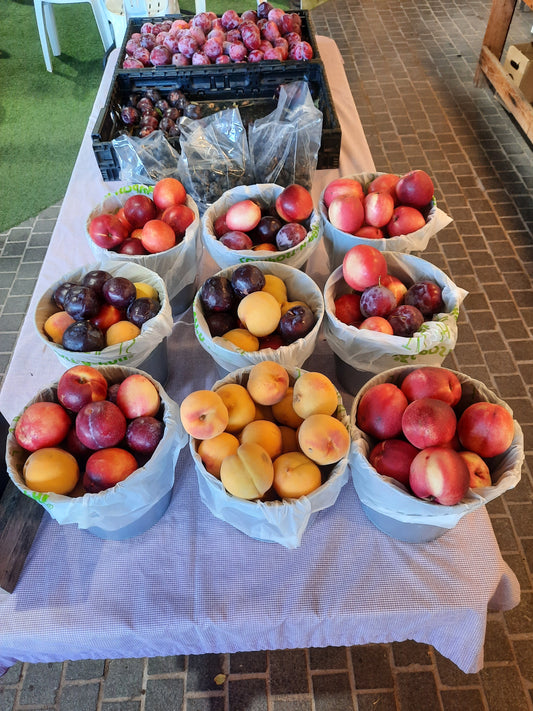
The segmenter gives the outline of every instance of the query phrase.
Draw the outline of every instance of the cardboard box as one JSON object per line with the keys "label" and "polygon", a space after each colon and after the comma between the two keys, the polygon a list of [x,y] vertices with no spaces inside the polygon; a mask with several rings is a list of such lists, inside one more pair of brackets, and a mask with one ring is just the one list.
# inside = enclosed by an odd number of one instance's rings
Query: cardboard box
{"label": "cardboard box", "polygon": [[512,81],[521,91],[529,103],[533,102],[533,42],[519,44],[510,46],[507,52],[504,64],[504,69],[506,73]]}

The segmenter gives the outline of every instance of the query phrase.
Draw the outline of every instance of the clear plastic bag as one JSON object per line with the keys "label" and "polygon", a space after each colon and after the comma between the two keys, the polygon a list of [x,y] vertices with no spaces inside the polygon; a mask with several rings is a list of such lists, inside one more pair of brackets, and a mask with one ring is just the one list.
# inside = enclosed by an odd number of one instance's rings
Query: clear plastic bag
{"label": "clear plastic bag", "polygon": [[251,123],[248,128],[249,149],[256,183],[275,183],[284,187],[295,182],[310,190],[316,168],[321,141],[323,118],[322,112],[315,107],[307,81],[298,81],[281,85],[277,109],[270,114]]}
{"label": "clear plastic bag", "polygon": [[170,144],[162,131],[157,130],[143,138],[123,134],[112,140],[112,145],[119,161],[121,181],[132,184],[139,183],[151,185],[166,177],[176,177],[178,170],[178,164],[179,154]]}
{"label": "clear plastic bag", "polygon": [[180,121],[180,153],[178,171],[181,179],[187,191],[197,203],[201,212],[209,205],[216,201],[224,192],[239,185],[251,185],[253,181],[246,131],[238,109],[234,108],[220,111],[201,119],[190,119],[184,116]]}

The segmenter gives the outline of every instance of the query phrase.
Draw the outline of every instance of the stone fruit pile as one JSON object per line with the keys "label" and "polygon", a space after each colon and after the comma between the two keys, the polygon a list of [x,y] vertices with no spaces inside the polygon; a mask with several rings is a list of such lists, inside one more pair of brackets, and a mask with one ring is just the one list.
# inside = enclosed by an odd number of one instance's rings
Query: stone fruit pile
{"label": "stone fruit pile", "polygon": [[215,235],[221,243],[232,250],[283,251],[293,248],[305,240],[309,230],[308,221],[313,211],[313,203],[312,196],[306,188],[297,184],[290,184],[278,195],[273,205],[262,207],[254,200],[248,199],[238,201],[216,219],[213,226]]}
{"label": "stone fruit pile", "polygon": [[130,94],[120,111],[120,118],[125,127],[132,129],[135,136],[144,137],[156,130],[160,130],[168,137],[176,137],[180,135],[178,123],[181,116],[195,119],[201,117],[201,108],[199,104],[189,101],[181,90],[177,89],[164,94],[155,87],[149,87],[145,91]]}
{"label": "stone fruit pile", "polygon": [[410,234],[424,227],[434,194],[434,186],[431,178],[424,170],[413,170],[401,176],[390,174],[381,174],[364,187],[357,179],[347,178],[339,178],[330,182],[323,192],[323,200],[330,223],[336,228],[344,232],[361,238],[380,239]]}
{"label": "stone fruit pile", "polygon": [[311,493],[327,479],[329,468],[348,454],[351,439],[347,429],[336,416],[339,403],[336,389],[327,377],[317,372],[303,372],[291,386],[288,371],[280,364],[273,361],[263,361],[251,367],[246,384],[233,382],[220,385],[216,390],[197,390],[189,394],[181,403],[180,416],[184,428],[191,437],[197,440],[197,450],[207,471],[220,480],[228,493],[239,498],[251,500],[268,500],[298,498]]}
{"label": "stone fruit pile", "polygon": [[150,379],[140,373],[129,375],[120,382],[110,384],[99,370],[90,366],[77,365],[64,372],[57,384],[57,396],[55,401],[34,402],[27,407],[16,422],[14,433],[16,442],[29,453],[23,467],[23,477],[28,487],[35,491],[77,496],[102,491],[122,481],[147,462],[162,438],[164,433],[159,392]]}
{"label": "stone fruit pile", "polygon": [[385,382],[370,387],[361,397],[357,405],[356,425],[371,438],[373,443],[368,460],[378,473],[398,480],[416,497],[449,506],[457,504],[462,500],[469,488],[492,486],[491,469],[493,458],[503,454],[511,445],[514,434],[513,416],[503,405],[482,401],[464,405],[462,398],[462,385],[454,372],[442,367],[422,366],[409,372],[400,383]]}
{"label": "stone fruit pile", "polygon": [[133,282],[125,277],[115,276],[104,270],[96,269],[86,273],[79,284],[69,281],[61,283],[54,291],[52,297],[57,310],[46,319],[43,328],[50,340],[62,346],[65,350],[81,352],[101,351],[103,348],[133,339],[140,335],[143,324],[157,315],[160,310],[159,294],[151,285],[141,282]]}
{"label": "stone fruit pile", "polygon": [[258,5],[257,10],[247,10],[240,15],[233,9],[226,10],[220,18],[213,12],[199,12],[189,20],[182,19],[145,22],[138,32],[131,34],[125,45],[126,55],[122,64],[123,68],[131,69],[167,65],[183,66],[239,63],[243,62],[254,63],[266,60],[282,61],[289,60],[309,60],[313,58],[313,50],[310,44],[302,39],[301,18],[297,13],[289,13],[264,2]]}
{"label": "stone fruit pile", "polygon": [[200,302],[212,337],[221,337],[245,351],[255,351],[265,348],[277,348],[291,343],[298,339],[306,336],[315,326],[316,318],[311,308],[302,301],[289,301],[285,284],[280,277],[265,273],[253,263],[246,263],[235,268],[230,278],[218,275],[211,276],[204,282],[199,292]]}
{"label": "stone fruit pile", "polygon": [[342,267],[343,279],[353,291],[339,296],[334,300],[335,316],[344,323],[362,329],[368,329],[402,337],[410,337],[419,330],[423,323],[444,310],[441,286],[430,280],[417,281],[411,284],[406,284],[388,272],[386,260],[380,251],[369,245],[355,245],[345,255]]}
{"label": "stone fruit pile", "polygon": [[126,201],[124,205],[115,212],[105,212],[92,217],[88,225],[88,234],[95,244],[105,249],[133,256],[164,252],[178,244],[183,240],[187,228],[195,219],[194,211],[186,204],[187,193],[182,183],[174,177],[160,179],[154,186],[152,195],[134,193]]}

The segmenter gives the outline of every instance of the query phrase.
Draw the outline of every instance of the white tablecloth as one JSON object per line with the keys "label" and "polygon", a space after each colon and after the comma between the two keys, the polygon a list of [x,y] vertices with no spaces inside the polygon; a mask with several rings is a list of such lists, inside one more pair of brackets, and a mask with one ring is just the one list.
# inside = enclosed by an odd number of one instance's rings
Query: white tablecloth
{"label": "white tablecloth", "polygon": [[[519,582],[502,558],[486,510],[479,510],[462,519],[457,527],[432,543],[415,545],[398,542],[378,531],[365,517],[350,481],[343,489],[335,505],[314,517],[297,550],[253,540],[211,515],[200,499],[189,449],[183,450],[178,461],[173,499],[165,515],[152,529],[131,541],[104,541],[72,526],[59,526],[46,512],[14,593],[0,593],[0,672],[17,661],[46,662],[69,659],[133,657],[382,643],[410,639],[430,644],[468,673],[482,668],[487,609],[510,609],[519,603]],[[9,422],[41,388],[56,380],[64,369],[36,335],[31,318],[36,302],[51,281],[93,259],[83,233],[87,213],[115,184],[104,184],[91,149],[90,130],[104,101],[112,74],[113,56],[105,74],[10,368],[0,395],[0,409]],[[375,169],[341,64],[341,55],[332,39],[317,38],[343,131],[340,170],[318,172],[313,191],[315,200],[332,177]],[[186,312],[176,323],[168,344],[170,374],[165,388],[177,401],[194,389],[211,386],[218,376],[216,366],[195,340],[190,313]],[[305,367],[322,371],[335,378],[333,355],[322,338],[319,347]],[[318,276],[325,263],[325,252],[318,252],[314,263]],[[201,273],[216,270],[206,257],[198,268]]]}

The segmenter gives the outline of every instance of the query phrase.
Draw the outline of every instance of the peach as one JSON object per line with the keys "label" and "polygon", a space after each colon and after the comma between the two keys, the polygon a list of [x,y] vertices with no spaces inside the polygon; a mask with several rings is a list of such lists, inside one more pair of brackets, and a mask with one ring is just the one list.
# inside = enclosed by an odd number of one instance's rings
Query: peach
{"label": "peach", "polygon": [[187,195],[185,188],[181,182],[177,179],[172,177],[167,177],[159,180],[155,185],[153,191],[152,198],[158,209],[162,211],[171,206],[185,203]]}
{"label": "peach", "polygon": [[400,385],[402,391],[410,402],[425,397],[435,398],[443,401],[454,407],[460,401],[462,394],[462,386],[457,376],[451,371],[443,367],[429,366],[421,366],[409,372]]}
{"label": "peach", "polygon": [[59,311],[50,315],[44,322],[43,328],[47,336],[55,343],[61,345],[64,331],[75,321],[66,311]]}
{"label": "peach", "polygon": [[255,364],[250,370],[246,387],[252,398],[257,404],[262,405],[271,406],[281,401],[286,394],[289,386],[289,376],[285,368],[279,362],[266,360]]}
{"label": "peach", "polygon": [[457,425],[457,419],[453,408],[448,404],[440,399],[425,397],[409,403],[402,415],[402,430],[404,435],[409,442],[419,449],[444,445],[454,437]]}
{"label": "peach", "polygon": [[370,316],[362,321],[359,325],[359,330],[367,330],[384,333],[388,335],[393,335],[394,333],[392,326],[386,319],[380,316]]}
{"label": "peach", "polygon": [[264,274],[265,282],[262,290],[271,294],[278,302],[281,305],[288,300],[285,282],[278,276],[270,274]]}
{"label": "peach", "polygon": [[381,285],[386,287],[393,292],[396,298],[397,305],[401,305],[404,301],[405,294],[407,291],[407,286],[398,278],[390,274],[385,274],[387,275],[382,276],[380,281]]}
{"label": "peach", "polygon": [[223,459],[231,454],[235,454],[240,444],[239,439],[234,435],[228,432],[222,432],[221,434],[209,439],[205,439],[200,442],[197,450],[199,455],[206,470],[216,478],[220,478],[220,469]]}
{"label": "peach", "polygon": [[298,432],[298,440],[302,452],[319,465],[335,464],[349,453],[351,441],[350,434],[344,425],[333,416],[321,414],[315,414],[306,418],[301,425]]}
{"label": "peach", "polygon": [[221,397],[216,392],[209,390],[197,390],[192,392],[184,398],[180,406],[180,418],[185,431],[191,436],[198,439],[211,439],[224,432],[229,420],[229,413]]}
{"label": "peach", "polygon": [[105,334],[106,346],[111,346],[134,339],[140,335],[141,329],[130,321],[125,320],[121,320],[109,326]]}
{"label": "peach", "polygon": [[272,461],[263,447],[256,443],[246,443],[240,445],[236,453],[228,456],[221,463],[220,478],[226,490],[231,494],[237,497],[250,500],[258,499],[269,490],[273,482],[274,470]]}
{"label": "peach", "polygon": [[278,423],[296,429],[302,424],[303,420],[295,411],[293,405],[293,398],[294,388],[289,386],[283,398],[278,402],[272,405],[273,415]]}
{"label": "peach", "polygon": [[467,450],[461,450],[458,453],[466,464],[469,471],[469,484],[470,488],[475,488],[491,486],[492,485],[492,481],[489,467],[482,457],[475,453]]}
{"label": "peach", "polygon": [[514,435],[514,423],[512,414],[502,405],[488,402],[478,402],[469,406],[459,418],[457,429],[459,439],[463,448],[474,452],[485,458],[490,458],[504,453],[511,445]]}
{"label": "peach", "polygon": [[244,199],[234,204],[228,208],[225,217],[226,224],[229,230],[234,230],[246,232],[254,229],[260,221],[262,215],[260,206],[251,199]]}
{"label": "peach", "polygon": [[71,421],[67,412],[60,404],[52,402],[35,402],[27,407],[19,418],[15,426],[14,435],[19,445],[25,449],[32,452],[39,449],[58,445],[66,436],[71,426]]}
{"label": "peach", "polygon": [[246,425],[254,420],[255,414],[255,404],[246,388],[238,383],[226,383],[218,388],[216,392],[222,400],[228,412],[228,422],[225,430],[231,433],[240,432]]}
{"label": "peach", "polygon": [[278,425],[282,436],[282,453],[290,452],[299,451],[299,447],[297,430],[293,428],[286,425]]}
{"label": "peach", "polygon": [[361,199],[352,195],[342,195],[333,199],[330,204],[328,210],[328,219],[335,228],[349,234],[354,234],[360,229],[364,222],[364,207]]}
{"label": "peach", "polygon": [[68,494],[78,485],[79,475],[79,469],[77,461],[73,455],[58,447],[50,447],[40,449],[30,454],[23,467],[23,476],[27,486],[34,491],[43,492],[51,492],[63,495]]}
{"label": "peach", "polygon": [[104,334],[113,325],[121,321],[124,321],[124,312],[112,305],[107,303],[104,303],[97,314],[90,319],[91,323],[99,328]]}
{"label": "peach", "polygon": [[293,301],[286,301],[281,304],[281,316],[283,316],[287,311],[296,306],[304,306],[308,307],[308,304],[300,300],[295,300]]}
{"label": "peach", "polygon": [[273,415],[272,410],[270,406],[260,404],[256,402],[255,404],[256,408],[256,412],[255,415],[254,420],[267,420],[273,422],[275,419]]}
{"label": "peach", "polygon": [[319,372],[308,371],[302,374],[295,382],[293,389],[293,407],[295,411],[300,417],[305,418],[313,414],[323,414],[332,415],[336,412],[338,404],[338,398],[336,388],[327,376]]}
{"label": "peach", "polygon": [[108,388],[107,380],[99,370],[91,366],[79,364],[69,369],[62,374],[58,382],[57,389],[57,399],[65,408],[74,412],[78,412],[86,403],[106,399]]}
{"label": "peach", "polygon": [[272,461],[282,453],[282,434],[278,425],[268,420],[254,420],[246,425],[240,434],[239,440],[242,444],[252,442],[259,444],[266,450]]}
{"label": "peach", "polygon": [[150,220],[143,226],[141,240],[143,247],[150,253],[159,253],[167,250],[175,246],[176,242],[176,235],[172,227],[167,223],[159,219]]}
{"label": "peach", "polygon": [[239,349],[248,352],[254,352],[259,350],[259,342],[258,338],[250,333],[247,329],[241,328],[235,328],[223,334],[222,338],[232,344]]}
{"label": "peach", "polygon": [[304,454],[297,451],[293,451],[281,455],[274,460],[274,475],[273,486],[279,497],[288,499],[301,497],[307,495],[316,489],[321,485],[321,472],[317,464]]}
{"label": "peach", "polygon": [[156,386],[145,376],[139,373],[128,376],[123,380],[118,389],[116,397],[117,405],[128,419],[132,419],[143,416],[154,416],[158,413],[161,401],[159,393]]}
{"label": "peach", "polygon": [[87,461],[86,466],[85,473],[83,477],[83,485],[88,493],[96,493],[111,488],[131,475],[138,467],[135,457],[128,451],[119,447],[110,447],[94,452]]}
{"label": "peach", "polygon": [[403,440],[393,438],[380,441],[372,448],[368,457],[369,462],[376,470],[379,474],[393,478],[408,486],[410,466],[412,461],[417,454],[419,450],[410,443]]}
{"label": "peach", "polygon": [[133,282],[136,290],[136,298],[150,298],[159,299],[159,295],[157,290],[152,286],[144,282]]}
{"label": "peach", "polygon": [[332,201],[336,198],[342,196],[349,195],[363,200],[364,196],[364,190],[362,184],[357,180],[350,178],[338,178],[331,181],[326,187],[323,194],[324,205],[328,208]]}
{"label": "peach", "polygon": [[239,319],[246,329],[256,337],[261,337],[266,336],[275,331],[279,323],[281,316],[281,306],[273,295],[265,291],[256,291],[245,296],[239,303],[237,310],[237,314]]}
{"label": "peach", "polygon": [[443,505],[452,506],[460,502],[465,495],[469,487],[470,476],[467,465],[459,453],[448,447],[429,447],[420,451],[413,460],[410,467],[409,484],[414,494],[419,498],[433,500]]}
{"label": "peach", "polygon": [[356,425],[366,433],[377,439],[388,439],[398,437],[402,431],[402,415],[408,404],[407,398],[398,386],[392,383],[380,383],[369,388],[361,397],[358,404],[356,418]]}

